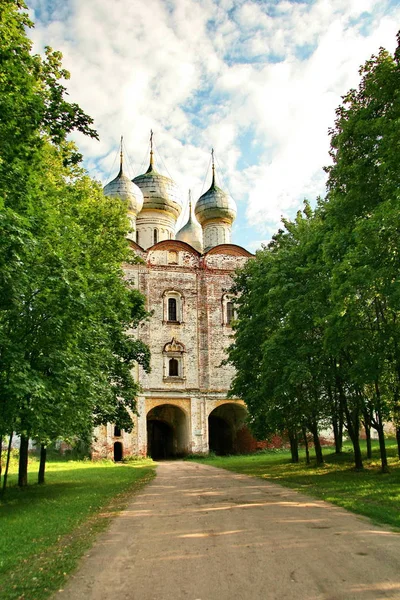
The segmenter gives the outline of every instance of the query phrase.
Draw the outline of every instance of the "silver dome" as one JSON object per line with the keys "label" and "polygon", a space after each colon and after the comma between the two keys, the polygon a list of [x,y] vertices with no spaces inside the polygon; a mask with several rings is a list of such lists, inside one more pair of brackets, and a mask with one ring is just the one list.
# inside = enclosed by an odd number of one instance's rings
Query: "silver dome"
{"label": "silver dome", "polygon": [[203,194],[196,203],[195,214],[200,224],[203,225],[207,222],[213,220],[220,220],[232,224],[236,217],[237,209],[236,204],[232,198],[215,184],[214,176],[211,186],[208,191]]}
{"label": "silver dome", "polygon": [[192,213],[192,207],[190,202],[189,207],[189,218],[186,224],[180,229],[176,235],[176,240],[185,242],[195,248],[198,252],[203,253],[203,234],[202,229],[196,218]]}
{"label": "silver dome", "polygon": [[137,185],[142,191],[144,199],[143,210],[159,210],[169,213],[176,221],[182,210],[182,201],[180,192],[176,184],[169,178],[156,172],[153,168],[152,161],[147,172],[134,178],[133,183]]}
{"label": "silver dome", "polygon": [[112,198],[118,198],[123,201],[128,203],[128,211],[137,215],[141,211],[144,201],[142,192],[139,187],[132,182],[123,172],[122,165],[116,178],[106,185],[103,189],[104,196],[105,195]]}

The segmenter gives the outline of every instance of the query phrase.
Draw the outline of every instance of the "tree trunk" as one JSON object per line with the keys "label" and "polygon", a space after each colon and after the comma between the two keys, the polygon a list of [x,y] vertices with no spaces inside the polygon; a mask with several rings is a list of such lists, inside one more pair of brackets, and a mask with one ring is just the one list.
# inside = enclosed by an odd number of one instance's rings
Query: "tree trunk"
{"label": "tree trunk", "polygon": [[381,464],[381,469],[382,473],[387,473],[389,472],[387,459],[387,454],[386,450],[385,441],[384,428],[382,423],[381,422],[377,428],[380,450]]}
{"label": "tree trunk", "polygon": [[398,457],[400,460],[400,427],[399,425],[396,429],[396,437],[397,443]]}
{"label": "tree trunk", "polygon": [[308,440],[307,436],[307,432],[305,427],[302,428],[302,433],[305,447],[306,459],[306,464],[309,465],[310,463],[310,457]]}
{"label": "tree trunk", "polygon": [[343,420],[341,416],[334,416],[332,419],[333,430],[334,434],[335,454],[342,454],[343,438]]}
{"label": "tree trunk", "polygon": [[289,431],[289,433],[288,431],[290,443],[291,457],[291,462],[294,463],[298,463],[299,461],[298,445],[298,441],[297,432],[293,433]]}
{"label": "tree trunk", "polygon": [[371,433],[371,428],[367,421],[368,420],[364,420],[364,427],[366,438],[367,456],[368,460],[372,458],[372,454]]}
{"label": "tree trunk", "polygon": [[347,407],[346,411],[347,423],[347,429],[353,446],[354,454],[355,470],[363,470],[363,464],[359,436],[359,422],[357,417],[352,417]]}
{"label": "tree trunk", "polygon": [[41,443],[40,454],[40,462],[38,474],[38,484],[44,484],[45,482],[45,470],[47,453],[47,449],[45,445]]}
{"label": "tree trunk", "polygon": [[11,451],[12,446],[13,432],[11,432],[8,445],[7,452],[6,466],[5,467],[3,482],[2,493],[1,495],[3,496],[5,492],[7,482],[9,466]]}
{"label": "tree trunk", "polygon": [[318,467],[324,464],[322,449],[319,438],[318,433],[318,428],[316,423],[312,421],[309,425],[309,428],[313,436],[314,447],[316,459],[316,463]]}
{"label": "tree trunk", "polygon": [[359,414],[359,409],[355,408],[352,413],[349,408],[347,399],[344,393],[342,383],[340,377],[336,378],[337,387],[339,394],[341,406],[346,419],[346,424],[347,430],[353,445],[355,468],[357,470],[363,470],[363,464],[359,436],[359,429],[360,425]]}
{"label": "tree trunk", "polygon": [[21,434],[19,457],[18,485],[20,487],[26,487],[28,484],[28,457],[29,437]]}

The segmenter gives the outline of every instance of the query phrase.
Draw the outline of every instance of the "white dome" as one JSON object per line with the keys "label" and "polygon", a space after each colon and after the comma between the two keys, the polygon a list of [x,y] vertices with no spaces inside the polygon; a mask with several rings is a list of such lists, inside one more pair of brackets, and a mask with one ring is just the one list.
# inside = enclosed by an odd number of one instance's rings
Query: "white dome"
{"label": "white dome", "polygon": [[121,166],[120,171],[116,178],[114,179],[103,188],[103,192],[107,197],[116,198],[128,203],[128,211],[137,215],[142,209],[144,199],[141,189],[130,180],[123,172],[122,165]]}

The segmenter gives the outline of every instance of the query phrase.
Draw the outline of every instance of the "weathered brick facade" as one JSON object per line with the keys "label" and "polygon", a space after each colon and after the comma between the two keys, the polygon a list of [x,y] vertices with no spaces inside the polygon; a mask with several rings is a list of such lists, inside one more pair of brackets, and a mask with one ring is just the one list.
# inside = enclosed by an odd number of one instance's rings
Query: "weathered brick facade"
{"label": "weathered brick facade", "polygon": [[[145,260],[144,264],[126,266],[126,278],[147,297],[147,308],[152,314],[149,320],[140,326],[138,335],[151,349],[151,371],[148,375],[140,368],[136,374],[143,391],[138,400],[138,415],[133,415],[134,427],[132,433],[121,432],[121,436],[114,436],[114,425],[97,429],[93,450],[95,456],[114,457],[114,444],[120,442],[124,456],[153,454],[155,457],[208,452],[210,447],[217,451],[234,451],[239,439],[235,432],[241,427],[245,415],[244,404],[239,400],[227,400],[227,394],[233,373],[232,368],[221,364],[226,356],[225,350],[230,341],[232,330],[228,322],[227,306],[233,271],[244,264],[251,254],[242,248],[231,244],[217,246],[202,255],[188,244],[175,240],[164,240],[145,251],[133,243],[135,250]],[[176,301],[175,321],[169,318],[169,298]],[[171,358],[178,362],[177,375],[169,372]]]}
{"label": "weathered brick facade", "polygon": [[137,401],[137,415],[132,416],[134,426],[132,433],[118,432],[111,424],[96,431],[92,455],[100,457],[144,456],[148,454],[156,458],[194,453],[207,453],[210,449],[220,453],[227,453],[245,449],[246,435],[240,434],[246,414],[243,401],[226,399],[233,373],[230,366],[222,365],[232,332],[230,322],[233,316],[233,306],[229,295],[234,271],[243,265],[252,255],[242,248],[230,243],[231,229],[236,213],[236,205],[232,198],[216,185],[214,157],[212,163],[212,181],[209,190],[198,199],[193,216],[190,202],[188,223],[175,235],[176,221],[182,209],[182,203],[176,183],[154,170],[152,137],[148,171],[129,182],[123,172],[122,155],[119,175],[103,189],[107,196],[127,202],[132,231],[129,236],[133,249],[143,260],[143,264],[125,266],[126,279],[146,296],[150,319],[139,327],[138,335],[151,349],[151,371],[148,375],[140,367],[135,375],[141,386],[142,392]]}

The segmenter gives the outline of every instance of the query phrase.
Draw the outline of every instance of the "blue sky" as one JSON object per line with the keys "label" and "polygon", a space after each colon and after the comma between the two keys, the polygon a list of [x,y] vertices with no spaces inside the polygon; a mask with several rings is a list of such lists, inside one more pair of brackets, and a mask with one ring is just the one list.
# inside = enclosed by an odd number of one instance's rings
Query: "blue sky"
{"label": "blue sky", "polygon": [[186,220],[188,189],[195,200],[207,187],[205,182],[212,146],[216,151],[218,184],[231,193],[239,208],[232,241],[253,251],[279,228],[280,216],[293,217],[305,197],[312,201],[325,193],[325,175],[321,168],[329,163],[328,128],[333,125],[335,109],[348,88],[358,86],[358,67],[382,46],[393,52],[400,20],[400,1],[378,0],[246,1],[238,0],[37,0],[27,0],[36,25],[32,34],[37,52],[47,45],[62,51],[65,66],[72,74],[67,86],[71,98],[93,117],[101,142],[75,136],[90,174],[104,184],[118,171],[115,162],[120,135],[124,135],[128,174],[134,177],[146,169],[149,133],[152,128],[159,156],[158,170],[173,177],[181,189],[184,205],[181,221]]}

